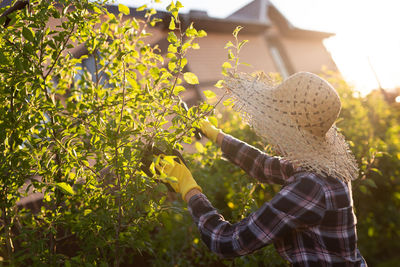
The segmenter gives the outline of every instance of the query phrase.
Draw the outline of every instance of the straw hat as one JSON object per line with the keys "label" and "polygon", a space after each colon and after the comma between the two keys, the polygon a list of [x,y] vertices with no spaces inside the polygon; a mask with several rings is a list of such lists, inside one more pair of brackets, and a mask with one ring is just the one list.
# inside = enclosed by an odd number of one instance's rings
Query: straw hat
{"label": "straw hat", "polygon": [[338,94],[328,82],[314,74],[306,72],[300,72],[291,76],[278,85],[274,86],[272,80],[265,75],[256,77],[243,73],[230,74],[224,81],[230,95],[234,99],[235,106],[247,123],[254,128],[255,132],[283,155],[287,159],[298,166],[323,176],[332,176],[347,181],[356,179],[358,175],[357,163],[344,138],[336,129],[334,123],[338,116],[341,108],[341,104]]}

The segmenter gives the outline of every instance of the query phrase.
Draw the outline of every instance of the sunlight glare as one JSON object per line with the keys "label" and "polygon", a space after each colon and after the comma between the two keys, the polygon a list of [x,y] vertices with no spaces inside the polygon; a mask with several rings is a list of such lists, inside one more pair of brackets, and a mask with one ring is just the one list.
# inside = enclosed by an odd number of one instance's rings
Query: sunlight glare
{"label": "sunlight glare", "polygon": [[390,90],[400,85],[400,70],[399,66],[400,58],[400,35],[396,34],[400,29],[400,17],[397,12],[400,8],[400,1],[384,0],[379,1],[371,0],[300,0],[271,0],[275,5],[280,6],[284,14],[289,17],[296,27],[336,33],[336,35],[323,42],[332,56],[338,68],[346,80],[365,96],[373,89],[379,88],[379,82],[383,88]]}

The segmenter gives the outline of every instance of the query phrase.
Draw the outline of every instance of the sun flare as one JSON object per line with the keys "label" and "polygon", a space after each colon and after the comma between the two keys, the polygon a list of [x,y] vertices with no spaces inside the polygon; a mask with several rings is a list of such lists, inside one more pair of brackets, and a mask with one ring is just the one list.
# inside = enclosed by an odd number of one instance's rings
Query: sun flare
{"label": "sun flare", "polygon": [[291,19],[294,25],[302,28],[336,33],[336,36],[326,39],[324,43],[331,54],[338,68],[348,82],[364,95],[380,86],[385,89],[390,90],[400,86],[400,35],[398,34],[400,26],[400,18],[397,13],[400,8],[400,2],[391,0],[376,1],[372,0],[301,0],[270,0],[276,5]]}

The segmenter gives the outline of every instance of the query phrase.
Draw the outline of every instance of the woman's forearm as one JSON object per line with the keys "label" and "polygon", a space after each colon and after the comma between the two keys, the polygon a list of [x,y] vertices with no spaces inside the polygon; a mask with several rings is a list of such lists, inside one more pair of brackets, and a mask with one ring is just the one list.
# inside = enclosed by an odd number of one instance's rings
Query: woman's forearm
{"label": "woman's forearm", "polygon": [[195,188],[191,190],[187,193],[186,193],[185,197],[185,201],[188,203],[191,197],[193,197],[193,196],[201,193],[201,191],[196,188]]}
{"label": "woman's forearm", "polygon": [[219,133],[218,133],[216,141],[217,145],[221,147],[223,140],[225,136],[225,134],[221,132]]}

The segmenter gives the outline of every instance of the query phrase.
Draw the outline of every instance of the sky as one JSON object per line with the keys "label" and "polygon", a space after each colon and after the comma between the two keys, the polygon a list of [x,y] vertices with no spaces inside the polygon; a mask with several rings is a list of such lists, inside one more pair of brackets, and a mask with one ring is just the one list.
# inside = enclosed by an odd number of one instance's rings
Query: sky
{"label": "sky", "polygon": [[[335,62],[345,79],[364,95],[372,89],[379,87],[378,80],[382,88],[390,90],[400,85],[400,1],[395,0],[270,0],[296,27],[313,30],[333,32],[337,35],[323,41],[324,45],[331,54]],[[181,12],[185,13],[192,9],[206,10],[209,16],[220,18],[226,17],[253,0],[179,0],[184,6]],[[149,4],[150,0],[120,0],[116,2],[133,7],[147,4],[163,11],[170,1],[165,0],[160,4]]]}

